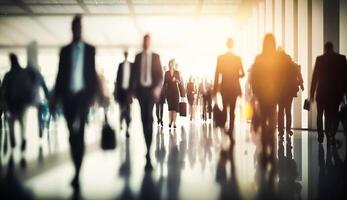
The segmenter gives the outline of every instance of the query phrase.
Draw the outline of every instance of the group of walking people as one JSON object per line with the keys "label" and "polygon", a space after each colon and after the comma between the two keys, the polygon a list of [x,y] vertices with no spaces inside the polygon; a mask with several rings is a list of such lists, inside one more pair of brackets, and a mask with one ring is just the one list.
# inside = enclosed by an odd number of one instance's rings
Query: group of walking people
{"label": "group of walking people", "polygon": [[[123,130],[123,122],[126,122],[126,137],[130,137],[129,128],[131,121],[131,106],[133,98],[137,98],[140,106],[143,132],[147,149],[145,170],[152,170],[150,153],[153,134],[153,110],[155,105],[158,126],[164,126],[163,119],[164,102],[168,103],[169,119],[168,126],[174,130],[177,126],[177,114],[180,110],[180,102],[188,100],[190,121],[194,119],[197,105],[201,107],[201,117],[205,121],[212,116],[212,105],[216,100],[216,96],[221,94],[223,107],[220,112],[228,116],[228,128],[226,132],[230,137],[232,145],[234,143],[233,134],[234,130],[235,110],[237,100],[242,94],[240,79],[245,76],[241,58],[232,52],[234,42],[230,37],[227,41],[228,51],[217,58],[217,64],[213,84],[206,79],[196,82],[192,76],[185,85],[181,73],[177,68],[176,61],[172,58],[168,64],[168,70],[164,73],[159,54],[153,52],[151,48],[151,35],[144,35],[142,49],[135,57],[134,63],[128,60],[128,52],[124,52],[124,61],[119,64],[115,84],[114,97],[120,108],[120,126]],[[79,14],[73,18],[71,29],[73,37],[71,43],[61,48],[59,56],[59,68],[54,88],[50,94],[38,70],[34,70],[38,60],[28,63],[28,68],[36,85],[43,87],[46,98],[49,102],[50,112],[55,113],[57,109],[57,105],[61,105],[70,135],[69,139],[71,155],[75,168],[75,175],[71,183],[74,188],[79,188],[79,176],[85,150],[84,131],[89,109],[103,95],[100,91],[101,85],[95,67],[95,47],[85,42],[82,37],[82,18]],[[270,34],[265,34],[263,45],[261,53],[257,55],[249,71],[250,100],[254,111],[252,119],[254,129],[261,130],[263,148],[272,147],[275,139],[276,120],[278,117],[278,132],[281,137],[285,132],[289,135],[294,134],[291,130],[291,107],[293,99],[300,90],[304,90],[300,67],[283,49],[277,48],[274,36]],[[326,43],[325,48],[325,53],[317,59],[313,75],[310,93],[311,102],[315,98],[317,102],[318,118],[318,141],[323,142],[323,134],[322,115],[325,114],[325,124],[326,134],[329,138],[333,138],[336,131],[336,118],[340,103],[347,92],[345,76],[347,70],[346,57],[334,52],[332,43]],[[30,83],[21,81],[27,78],[11,78],[23,72],[15,55],[10,54],[11,68],[5,77],[1,89],[2,105],[10,114],[10,123],[16,119],[23,122],[22,117],[25,106],[36,101],[31,101],[37,94],[26,88]],[[22,150],[26,144],[24,135],[22,135]],[[13,91],[28,92],[28,95],[17,94]],[[271,150],[270,157],[275,157],[274,149]],[[9,129],[14,132],[13,123]],[[15,146],[14,137],[10,143]]]}

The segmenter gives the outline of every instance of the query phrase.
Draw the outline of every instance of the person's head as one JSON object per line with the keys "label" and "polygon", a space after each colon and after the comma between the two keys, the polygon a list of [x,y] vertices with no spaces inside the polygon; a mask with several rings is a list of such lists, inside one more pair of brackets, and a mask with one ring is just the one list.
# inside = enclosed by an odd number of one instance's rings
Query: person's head
{"label": "person's head", "polygon": [[36,41],[33,41],[29,43],[27,47],[27,66],[30,66],[39,70],[40,70],[38,64],[38,46]]}
{"label": "person's head", "polygon": [[174,70],[175,68],[175,59],[171,59],[169,62],[169,70]]}
{"label": "person's head", "polygon": [[149,34],[146,34],[143,38],[143,48],[144,50],[148,50],[150,47],[151,43],[151,39]]}
{"label": "person's head", "polygon": [[234,43],[232,38],[228,38],[227,41],[227,43],[226,44],[228,49],[232,49],[234,44]]}
{"label": "person's head", "polygon": [[128,58],[128,51],[124,51],[124,59],[127,60]]}
{"label": "person's head", "polygon": [[11,69],[18,68],[20,67],[18,60],[18,58],[16,54],[12,53],[10,53],[9,56],[10,59]]}
{"label": "person's head", "polygon": [[263,45],[262,53],[265,54],[275,54],[276,52],[276,43],[274,35],[270,33],[269,33],[267,34],[266,34],[264,38]]}
{"label": "person's head", "polygon": [[332,52],[333,50],[333,46],[332,42],[326,42],[324,46],[324,52]]}
{"label": "person's head", "polygon": [[73,42],[77,42],[81,40],[82,30],[82,25],[81,21],[82,19],[81,15],[75,15],[72,21],[72,30],[73,38]]}

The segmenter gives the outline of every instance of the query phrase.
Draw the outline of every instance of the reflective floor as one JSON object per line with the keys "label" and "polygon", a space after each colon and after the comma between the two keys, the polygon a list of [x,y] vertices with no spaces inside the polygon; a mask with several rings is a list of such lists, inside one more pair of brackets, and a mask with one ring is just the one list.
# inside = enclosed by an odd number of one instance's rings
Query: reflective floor
{"label": "reflective floor", "polygon": [[68,143],[68,135],[63,117],[56,120],[46,132],[42,140],[38,139],[37,123],[35,119],[36,114],[34,109],[30,109],[27,115],[27,150],[23,156],[18,147],[12,152],[9,144],[5,126],[1,132],[1,193],[10,193],[19,199],[23,197],[35,199],[69,199],[73,198],[90,199],[347,199],[347,157],[346,139],[342,131],[337,134],[338,144],[334,147],[326,144],[326,139],[322,145],[318,145],[316,132],[300,131],[295,131],[293,136],[277,137],[275,146],[276,158],[272,160],[267,160],[268,164],[262,165],[259,133],[251,133],[250,124],[238,117],[236,121],[235,134],[235,145],[231,147],[229,138],[222,130],[214,128],[212,123],[196,120],[192,122],[185,118],[180,118],[177,130],[170,131],[166,125],[163,129],[154,124],[154,134],[151,153],[154,170],[150,173],[144,171],[145,161],[145,144],[142,132],[138,107],[135,103],[132,110],[133,118],[129,139],[126,139],[124,131],[120,130],[117,117],[118,109],[114,105],[108,114],[113,126],[117,131],[117,148],[112,151],[104,151],[100,149],[100,133],[102,122],[102,110],[95,109],[91,116],[86,131],[87,150],[81,172],[81,191],[78,195],[71,189],[70,184],[74,171],[69,152]]}

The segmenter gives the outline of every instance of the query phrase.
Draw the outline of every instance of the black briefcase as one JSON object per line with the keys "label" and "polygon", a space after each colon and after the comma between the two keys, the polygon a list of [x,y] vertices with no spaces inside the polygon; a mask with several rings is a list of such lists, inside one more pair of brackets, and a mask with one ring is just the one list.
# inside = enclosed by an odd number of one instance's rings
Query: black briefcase
{"label": "black briefcase", "polygon": [[303,108],[308,111],[310,111],[311,105],[310,101],[307,99],[304,101],[304,105]]}
{"label": "black briefcase", "polygon": [[225,126],[227,116],[225,111],[221,110],[217,105],[214,105],[213,110],[213,119],[216,127],[224,128]]}
{"label": "black briefcase", "polygon": [[106,117],[102,130],[101,143],[101,148],[104,150],[112,150],[116,148],[116,135],[114,130],[109,124]]}
{"label": "black briefcase", "polygon": [[180,102],[179,105],[179,112],[180,116],[185,116],[183,117],[187,116],[187,103],[185,102]]}

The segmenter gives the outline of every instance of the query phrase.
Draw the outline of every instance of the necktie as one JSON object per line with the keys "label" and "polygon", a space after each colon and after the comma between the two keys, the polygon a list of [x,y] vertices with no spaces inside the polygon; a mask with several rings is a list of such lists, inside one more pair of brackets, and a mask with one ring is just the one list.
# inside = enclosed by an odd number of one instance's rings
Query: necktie
{"label": "necktie", "polygon": [[147,72],[148,74],[148,69],[147,62],[148,64],[147,59],[147,53],[145,53],[144,56],[144,82],[147,83],[147,79],[148,77],[146,76],[148,76]]}

